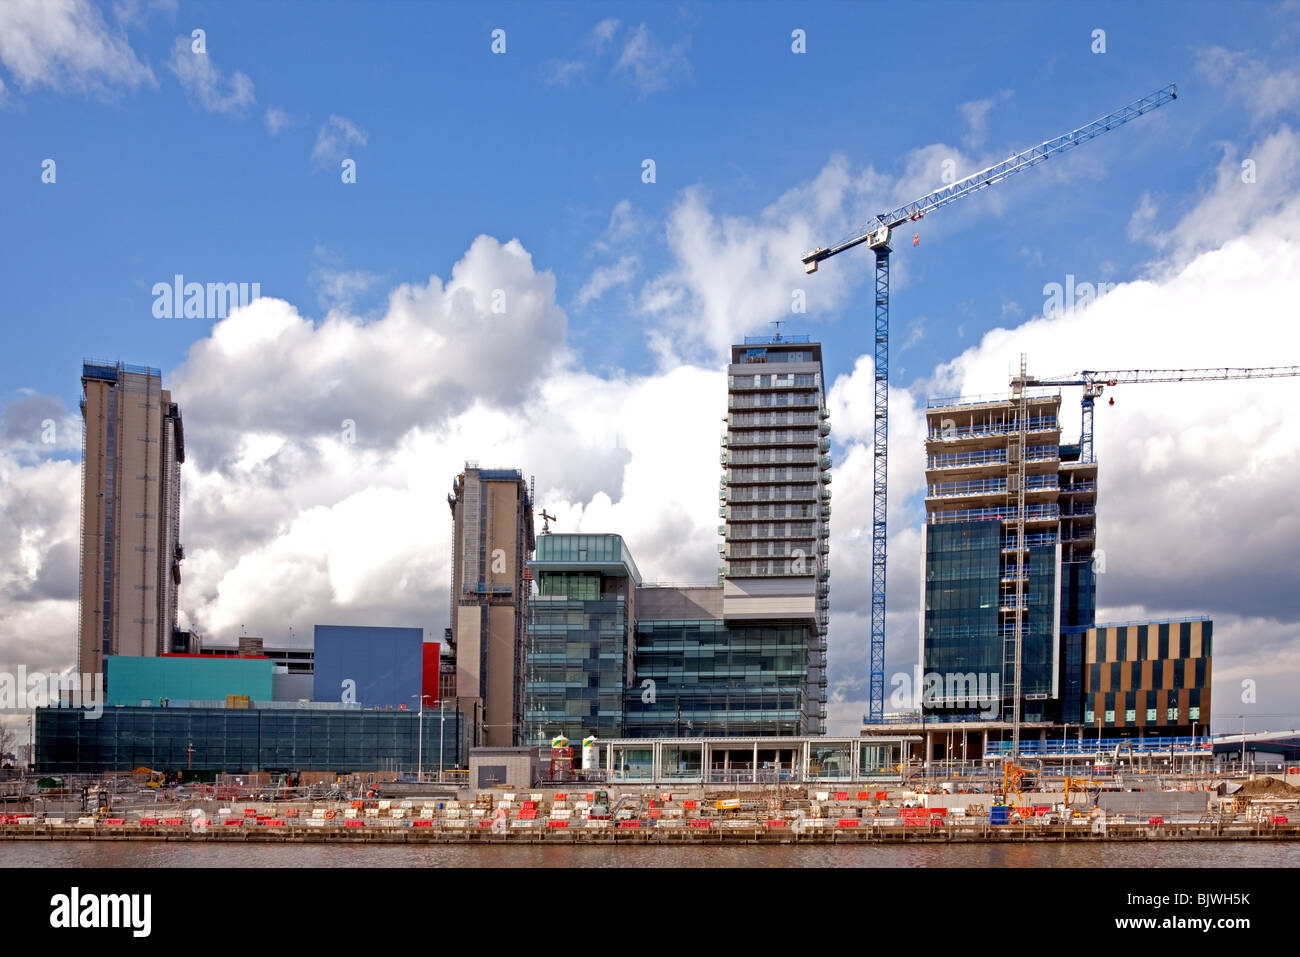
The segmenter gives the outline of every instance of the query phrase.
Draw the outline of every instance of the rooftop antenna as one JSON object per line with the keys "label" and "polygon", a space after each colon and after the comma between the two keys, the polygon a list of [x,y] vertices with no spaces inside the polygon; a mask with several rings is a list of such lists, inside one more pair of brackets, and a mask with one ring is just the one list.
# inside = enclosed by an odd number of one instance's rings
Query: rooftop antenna
{"label": "rooftop antenna", "polygon": [[549,534],[549,521],[556,520],[556,516],[548,514],[547,511],[543,508],[540,513],[543,520],[543,525],[542,534]]}
{"label": "rooftop antenna", "polygon": [[784,320],[774,320],[769,323],[777,327],[773,337],[773,341],[777,342],[781,341],[780,326],[784,324]]}

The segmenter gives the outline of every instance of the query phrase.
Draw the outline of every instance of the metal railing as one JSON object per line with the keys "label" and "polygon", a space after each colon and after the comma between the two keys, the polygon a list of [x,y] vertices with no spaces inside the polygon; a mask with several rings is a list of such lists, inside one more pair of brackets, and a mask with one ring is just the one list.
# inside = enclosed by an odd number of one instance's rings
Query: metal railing
{"label": "metal railing", "polygon": [[[930,429],[927,434],[927,438],[932,440],[956,437],[974,437],[986,435],[1002,435],[1020,432],[1018,423],[983,423],[970,426],[958,427],[954,426],[937,429]],[[1039,416],[1029,418],[1026,431],[1059,431],[1059,422],[1056,416]]]}

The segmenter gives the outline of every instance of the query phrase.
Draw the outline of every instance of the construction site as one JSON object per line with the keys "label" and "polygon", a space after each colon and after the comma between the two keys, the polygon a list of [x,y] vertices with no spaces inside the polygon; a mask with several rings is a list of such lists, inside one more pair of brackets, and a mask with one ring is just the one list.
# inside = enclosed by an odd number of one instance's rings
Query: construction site
{"label": "construction site", "polygon": [[249,789],[230,785],[203,785],[185,799],[130,807],[127,795],[97,789],[92,799],[108,802],[95,813],[18,812],[0,815],[0,839],[31,841],[118,841],[388,844],[437,843],[797,843],[1197,841],[1292,841],[1300,839],[1300,788],[1278,776],[1258,775],[1243,783],[1204,784],[1187,776],[1134,775],[1104,783],[1070,776],[1052,784],[1032,770],[1008,764],[982,781],[942,782],[930,786],[749,784],[730,787],[575,786],[564,789],[472,791],[424,787],[425,796],[386,797],[384,784],[369,786],[363,799],[335,795],[319,800]]}

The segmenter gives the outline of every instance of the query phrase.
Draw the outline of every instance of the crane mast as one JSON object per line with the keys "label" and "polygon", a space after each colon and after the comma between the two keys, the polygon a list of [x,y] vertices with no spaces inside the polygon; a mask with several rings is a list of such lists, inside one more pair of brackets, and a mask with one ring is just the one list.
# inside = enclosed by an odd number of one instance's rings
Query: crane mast
{"label": "crane mast", "polygon": [[[816,273],[820,262],[863,243],[875,254],[875,293],[873,475],[870,672],[869,721],[883,721],[887,540],[889,267],[891,230],[907,222],[920,220],[924,215],[1042,163],[1053,156],[1087,142],[1177,98],[1176,88],[1172,83],[1086,125],[1015,154],[1009,158],[874,218],[849,236],[828,247],[819,247],[801,256],[807,274]],[[1019,643],[1020,619],[1018,614],[1016,632]]]}

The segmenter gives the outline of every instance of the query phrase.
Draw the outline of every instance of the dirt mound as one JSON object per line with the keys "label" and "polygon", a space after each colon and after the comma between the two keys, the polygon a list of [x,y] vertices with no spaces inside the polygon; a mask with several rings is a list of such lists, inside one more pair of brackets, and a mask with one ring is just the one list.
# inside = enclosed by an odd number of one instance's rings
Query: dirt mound
{"label": "dirt mound", "polygon": [[1239,790],[1232,792],[1234,796],[1272,796],[1281,797],[1300,796],[1300,788],[1271,777],[1260,777],[1242,784]]}

